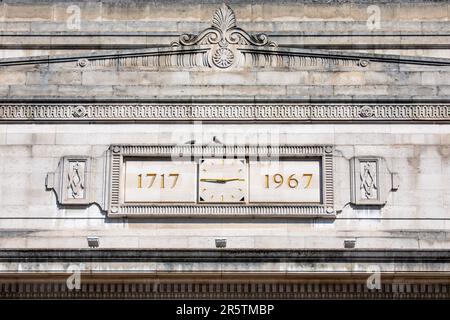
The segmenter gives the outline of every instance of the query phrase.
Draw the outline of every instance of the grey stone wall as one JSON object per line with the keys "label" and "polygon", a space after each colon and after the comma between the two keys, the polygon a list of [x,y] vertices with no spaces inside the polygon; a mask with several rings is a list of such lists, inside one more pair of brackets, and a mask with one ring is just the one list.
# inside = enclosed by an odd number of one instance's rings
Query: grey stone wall
{"label": "grey stone wall", "polygon": [[[220,127],[204,124],[204,141],[209,141],[219,130],[224,143],[254,139],[255,131],[277,133],[281,144],[335,144],[337,156],[335,166],[336,208],[340,211],[335,220],[306,218],[260,219],[151,219],[147,218],[107,219],[95,205],[86,209],[57,207],[54,193],[45,190],[44,184],[46,173],[55,170],[61,156],[70,155],[102,156],[109,144],[141,144],[174,143],[181,136],[190,134],[194,127],[186,124],[165,126],[145,124],[119,125],[31,125],[2,125],[0,137],[2,162],[0,168],[2,185],[0,201],[2,205],[0,222],[2,231],[0,245],[4,248],[75,248],[87,246],[86,237],[90,235],[100,236],[102,248],[213,248],[215,238],[227,238],[229,248],[343,248],[343,240],[356,237],[359,249],[437,248],[444,249],[449,245],[449,215],[450,195],[447,186],[450,181],[449,148],[450,129],[449,125],[342,125],[338,124],[306,125],[224,125]],[[350,195],[348,158],[368,155],[384,157],[390,170],[399,174],[401,187],[395,192],[389,193],[386,206],[381,208],[353,207],[348,204]]]}
{"label": "grey stone wall", "polygon": [[[175,40],[179,34],[186,32],[196,33],[208,26],[212,13],[223,1],[97,1],[93,2],[75,1],[47,1],[43,3],[32,1],[15,1],[7,0],[0,5],[0,29],[2,33],[2,41],[0,47],[9,50],[0,52],[4,57],[49,54],[90,50],[143,48],[164,46]],[[445,1],[334,1],[227,1],[236,12],[240,27],[252,32],[266,32],[282,45],[312,48],[387,50],[396,53],[420,55],[448,56],[449,4]],[[379,8],[380,24],[374,29],[368,29],[368,21]]]}

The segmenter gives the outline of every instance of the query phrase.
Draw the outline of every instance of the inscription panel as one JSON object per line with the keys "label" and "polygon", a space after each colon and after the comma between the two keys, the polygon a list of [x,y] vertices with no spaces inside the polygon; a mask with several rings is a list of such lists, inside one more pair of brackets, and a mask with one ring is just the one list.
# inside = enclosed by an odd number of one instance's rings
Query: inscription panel
{"label": "inscription panel", "polygon": [[150,160],[143,161],[127,160],[124,163],[124,188],[123,199],[124,203],[154,202],[156,203],[171,202],[193,203],[196,199],[196,163],[188,161],[180,161],[160,160],[156,161]]}
{"label": "inscription panel", "polygon": [[321,179],[320,160],[294,160],[288,161],[250,161],[249,179],[250,201],[261,203],[267,202],[276,203],[321,203]]}
{"label": "inscription panel", "polygon": [[[133,216],[176,217],[181,216],[228,217],[245,216],[260,216],[264,217],[281,216],[321,216],[334,217],[333,164],[333,146],[287,146],[273,147],[243,146],[141,146],[115,145],[110,147],[110,183],[108,213],[110,217]],[[274,163],[278,163],[278,171],[272,171]],[[267,167],[269,161],[275,162]]]}

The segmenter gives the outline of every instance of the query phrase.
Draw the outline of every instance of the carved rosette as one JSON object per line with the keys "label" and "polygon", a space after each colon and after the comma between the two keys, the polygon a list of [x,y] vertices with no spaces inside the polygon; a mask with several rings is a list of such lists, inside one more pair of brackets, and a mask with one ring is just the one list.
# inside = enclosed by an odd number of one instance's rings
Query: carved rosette
{"label": "carved rosette", "polygon": [[220,48],[216,50],[215,51],[212,57],[212,60],[215,65],[220,68],[227,68],[231,66],[233,64],[234,60],[234,55],[232,51],[230,49],[226,48]]}
{"label": "carved rosette", "polygon": [[87,116],[86,115],[86,108],[84,106],[78,105],[74,107],[73,108],[72,115],[75,117],[79,118]]}
{"label": "carved rosette", "polygon": [[359,115],[363,118],[369,118],[373,116],[374,114],[373,108],[370,106],[362,106],[360,110]]}
{"label": "carved rosette", "polygon": [[222,69],[228,68],[236,63],[238,56],[237,46],[276,46],[275,42],[269,41],[268,36],[264,34],[260,34],[252,35],[241,29],[236,26],[236,19],[235,14],[229,6],[223,4],[220,8],[216,10],[213,16],[211,27],[204,30],[197,35],[189,34],[184,34],[179,37],[179,41],[172,43],[172,46],[210,46],[209,55],[209,60],[212,65]]}

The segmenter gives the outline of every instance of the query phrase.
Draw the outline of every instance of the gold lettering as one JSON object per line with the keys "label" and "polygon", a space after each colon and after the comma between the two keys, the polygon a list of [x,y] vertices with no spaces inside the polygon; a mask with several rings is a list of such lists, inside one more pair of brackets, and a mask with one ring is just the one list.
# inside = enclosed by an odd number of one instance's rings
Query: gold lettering
{"label": "gold lettering", "polygon": [[[299,180],[295,178],[295,173],[288,176],[287,183],[288,187],[294,189],[299,187]],[[275,184],[277,184],[278,185],[274,188],[278,188],[282,186],[285,180],[283,175],[279,173],[272,175],[272,179]],[[313,174],[308,173],[304,173],[301,178],[306,177],[306,184],[304,188],[305,189],[309,188],[311,185]],[[271,176],[267,174],[263,177],[265,177],[265,188],[268,189],[270,188],[270,182],[269,184],[270,177]]]}
{"label": "gold lettering", "polygon": [[303,174],[302,178],[303,177],[307,177],[307,182],[304,188],[306,189],[309,188],[310,184],[311,186],[311,182],[312,180],[313,174]]}
{"label": "gold lettering", "polygon": [[[149,178],[149,182],[147,188],[151,188],[153,187],[158,175],[157,173],[147,173],[145,176]],[[176,186],[179,179],[180,175],[179,173],[171,173],[167,176],[174,178],[170,188],[172,189]],[[163,189],[166,187],[165,184],[165,174],[160,174],[161,179],[160,184],[160,188]],[[143,181],[142,174],[138,174],[138,189],[142,188]]]}
{"label": "gold lettering", "polygon": [[162,189],[165,188],[165,180],[164,182],[165,178],[165,175],[163,174],[161,174],[161,187]]}
{"label": "gold lettering", "polygon": [[141,189],[142,187],[142,174],[139,174],[138,177],[138,189]]}
{"label": "gold lettering", "polygon": [[175,178],[172,184],[171,189],[173,189],[177,183],[179,176],[179,174],[177,173],[173,173],[169,174],[169,177],[175,177]]}
{"label": "gold lettering", "polygon": [[282,175],[278,173],[273,176],[273,181],[277,184],[279,185],[274,188],[278,188],[281,187],[284,181],[284,179]]}
{"label": "gold lettering", "polygon": [[151,188],[153,185],[156,178],[156,173],[147,173],[146,177],[147,176],[148,177],[152,177],[152,178],[147,188]]}

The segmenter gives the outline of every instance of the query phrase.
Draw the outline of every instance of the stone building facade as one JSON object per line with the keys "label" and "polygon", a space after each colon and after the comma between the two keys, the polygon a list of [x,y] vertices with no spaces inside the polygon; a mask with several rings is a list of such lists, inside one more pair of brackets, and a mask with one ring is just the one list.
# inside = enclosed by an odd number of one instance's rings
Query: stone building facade
{"label": "stone building facade", "polygon": [[41,3],[8,0],[0,4],[0,96],[0,298],[10,298],[450,298],[450,103],[449,3],[440,1],[227,1],[104,1],[92,2],[52,1]]}

